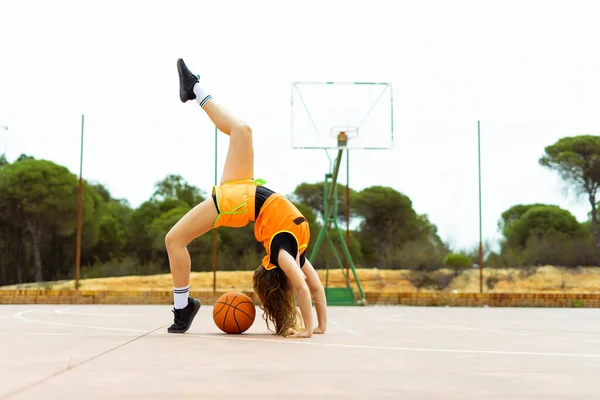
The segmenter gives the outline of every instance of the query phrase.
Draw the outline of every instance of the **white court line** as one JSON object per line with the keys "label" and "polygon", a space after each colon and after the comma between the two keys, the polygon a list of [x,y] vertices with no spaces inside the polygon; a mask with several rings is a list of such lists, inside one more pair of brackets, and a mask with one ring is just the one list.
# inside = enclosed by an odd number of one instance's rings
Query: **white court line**
{"label": "white court line", "polygon": [[390,321],[399,322],[403,322],[391,317],[375,314],[364,312],[359,311],[351,310],[359,314],[370,316],[376,318],[382,319]]}
{"label": "white court line", "polygon": [[351,348],[356,349],[379,350],[418,352],[447,353],[470,354],[504,355],[509,356],[541,356],[564,357],[595,358],[600,359],[600,354],[568,353],[532,352],[506,351],[484,350],[441,349],[431,348],[415,348],[405,347],[360,345],[344,344],[326,343],[314,342],[309,339],[305,339],[305,341],[301,341],[285,339],[256,339],[239,337],[207,335],[201,334],[186,335],[192,338],[198,337],[214,339],[230,340],[251,341],[290,344],[311,345],[315,346],[328,347]]}
{"label": "white court line", "polygon": [[128,332],[147,333],[149,331],[118,328],[95,326],[77,325],[73,324],[57,323],[45,321],[32,320],[27,318],[23,317],[23,313],[24,314],[35,312],[40,312],[43,310],[32,310],[27,310],[15,313],[13,315],[14,318],[25,322],[56,326],[76,328],[98,329],[107,330],[119,331]]}
{"label": "white court line", "polygon": [[83,316],[90,316],[111,317],[139,317],[142,315],[136,315],[114,314],[110,314],[92,313],[74,312],[66,311],[63,309],[57,309],[53,311],[56,314],[72,315]]}
{"label": "white court line", "polygon": [[362,312],[357,312],[357,313],[377,318],[398,323],[421,324],[421,327],[425,327],[450,328],[458,329],[470,331],[474,331],[478,329],[476,328],[455,325],[439,324],[423,320],[406,320],[399,318],[394,318],[370,313]]}
{"label": "white court line", "polygon": [[451,328],[464,330],[473,331],[477,330],[477,328],[467,327],[463,326],[451,325],[440,324],[434,323],[425,323],[428,325],[434,327],[447,328]]}
{"label": "white court line", "polygon": [[329,319],[329,322],[339,328],[347,332],[356,337],[360,337],[361,335],[359,332],[345,327],[337,321],[335,320]]}
{"label": "white court line", "polygon": [[589,314],[596,315],[596,316],[600,315],[600,310],[594,309],[595,310],[583,309],[575,309],[571,311],[574,313]]}
{"label": "white court line", "polygon": [[[308,340],[302,341],[296,341],[285,339],[257,339],[236,337],[207,335],[203,334],[196,334],[192,335],[184,335],[191,338],[200,337],[214,339],[254,341],[276,343],[296,344],[328,347],[351,348],[358,349],[381,350],[423,352],[438,352],[445,353],[474,354],[536,356],[572,357],[587,358],[600,358],[600,354],[566,353],[526,352],[506,351],[484,350],[439,349],[433,348],[412,348],[408,347],[376,346],[327,343],[313,342]],[[12,314],[14,318],[27,322],[70,327],[79,327],[95,329],[103,329],[135,332],[152,333],[148,331],[131,330],[125,329],[94,326],[83,326],[71,324],[59,324],[42,321],[31,320],[23,317],[23,314],[34,312],[39,312],[42,310],[26,310]]]}
{"label": "white court line", "polygon": [[[478,324],[541,324],[548,323],[548,321],[524,320],[509,320],[505,321],[487,320],[453,320],[454,323],[467,324],[477,323]],[[400,318],[401,320],[403,314],[392,314],[392,316],[375,314],[358,310],[351,309],[350,312],[356,313],[382,319],[399,322],[403,322],[394,318]],[[590,310],[573,309],[573,313],[592,313],[600,317],[600,310],[596,313]],[[429,320],[411,319],[404,322],[425,323],[431,322]],[[568,314],[559,314],[566,316],[573,316]],[[550,315],[558,315],[556,314],[547,314]]]}
{"label": "white court line", "polygon": [[[404,320],[400,318],[393,318],[370,313],[361,311],[351,310],[357,313],[377,318],[395,322],[398,323],[423,324],[417,327],[424,328],[448,328],[464,330],[469,331],[477,331],[479,328],[475,328],[457,325],[445,324],[440,324],[436,323],[428,322],[424,320]],[[488,333],[509,334],[521,336],[531,336],[531,334],[517,332],[513,332],[496,330],[492,330],[480,329],[479,331],[483,333]],[[583,330],[571,330],[574,332],[580,332]]]}
{"label": "white court line", "polygon": [[139,333],[0,333],[0,337],[7,336],[93,336],[113,336],[117,337],[132,336],[139,336]]}

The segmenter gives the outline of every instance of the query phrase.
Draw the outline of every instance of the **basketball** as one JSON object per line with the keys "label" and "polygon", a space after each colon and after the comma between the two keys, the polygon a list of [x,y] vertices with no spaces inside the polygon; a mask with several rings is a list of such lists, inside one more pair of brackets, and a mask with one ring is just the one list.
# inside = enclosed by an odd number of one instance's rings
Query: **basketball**
{"label": "basketball", "polygon": [[220,296],[213,308],[213,319],[218,328],[224,332],[230,334],[239,334],[244,332],[251,327],[254,321],[256,311],[255,306],[251,299],[245,294],[238,292],[229,292]]}

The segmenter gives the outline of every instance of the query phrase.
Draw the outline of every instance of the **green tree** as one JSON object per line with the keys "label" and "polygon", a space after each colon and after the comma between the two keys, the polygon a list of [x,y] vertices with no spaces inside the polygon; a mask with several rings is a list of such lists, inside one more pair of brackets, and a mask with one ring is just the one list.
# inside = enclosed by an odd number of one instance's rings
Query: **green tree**
{"label": "green tree", "polygon": [[108,203],[112,200],[112,197],[109,190],[108,189],[105,185],[98,183],[94,183],[90,185],[104,201]]}
{"label": "green tree", "polygon": [[360,227],[360,234],[359,238],[363,252],[367,261],[379,265],[384,256],[403,244],[417,236],[415,230],[417,215],[412,208],[412,203],[407,197],[391,188],[377,186],[368,188],[358,193],[353,203],[355,212],[362,220]]}
{"label": "green tree", "polygon": [[581,226],[574,216],[568,211],[556,206],[541,206],[531,208],[520,218],[512,226],[512,230],[513,240],[524,248],[527,240],[533,236],[541,238],[550,234],[558,234],[570,239],[578,235],[581,231]]}
{"label": "green tree", "polygon": [[505,225],[503,233],[508,245],[521,248],[525,248],[528,240],[533,236],[539,239],[549,235],[559,234],[566,238],[573,238],[582,232],[581,226],[574,216],[568,211],[554,205],[533,205],[517,219]]}
{"label": "green tree", "polygon": [[502,214],[504,218],[498,223],[502,230],[503,237],[500,254],[493,257],[493,265],[524,266],[548,263],[568,266],[589,263],[590,245],[593,249],[591,237],[585,228],[586,224],[580,224],[570,212],[555,205],[537,204],[514,206]]}
{"label": "green tree", "polygon": [[126,229],[116,216],[109,212],[107,212],[101,217],[99,227],[99,238],[97,243],[93,250],[94,258],[99,261],[105,262],[117,257],[121,256],[126,245],[127,237],[127,233]]}
{"label": "green tree", "polygon": [[[355,214],[362,219],[359,238],[365,261],[379,265],[384,260],[396,268],[407,262],[423,265],[424,258],[413,256],[417,253],[415,245],[423,245],[443,251],[444,247],[437,234],[437,229],[428,219],[426,215],[418,215],[413,208],[411,200],[405,195],[389,187],[375,186],[364,189],[357,193],[353,202]],[[402,255],[402,250],[408,243],[413,243],[406,249],[410,252]],[[424,263],[431,264],[431,258]],[[435,250],[436,258],[438,253]]]}
{"label": "green tree", "polygon": [[309,206],[302,203],[297,202],[293,202],[293,203],[306,219],[310,227],[312,232],[319,232],[315,230],[314,231],[313,227],[317,226],[318,222],[317,221],[317,216],[314,211],[314,209]]}
{"label": "green tree", "polygon": [[[0,284],[23,283],[23,260],[25,256],[24,242],[25,232],[21,223],[19,223],[22,219],[19,211],[13,201],[4,196],[0,192]],[[3,155],[0,159],[0,170],[10,164]]]}
{"label": "green tree", "polygon": [[155,190],[151,199],[163,200],[170,199],[177,199],[185,202],[188,206],[193,207],[204,200],[204,198],[199,188],[190,185],[179,175],[169,175],[155,184]]}
{"label": "green tree", "polygon": [[[8,284],[8,268],[9,248],[8,244],[11,237],[8,224],[9,224],[8,217],[7,215],[4,215],[6,210],[0,209],[0,286]],[[1,154],[0,157],[0,169],[9,164],[5,154]]]}
{"label": "green tree", "polygon": [[579,136],[561,138],[554,144],[545,148],[545,155],[539,159],[539,163],[543,166],[558,172],[562,179],[574,189],[577,194],[586,194],[591,205],[592,221],[595,242],[600,256],[600,238],[598,228],[596,201],[596,197],[600,181],[600,136],[584,135]]}
{"label": "green tree", "polygon": [[[314,210],[321,219],[324,217],[324,182],[319,182],[317,183],[303,183],[297,186],[293,193],[292,198],[296,203],[304,204]],[[337,217],[340,222],[345,221],[346,217],[346,186],[339,184],[337,186]],[[356,192],[350,188],[349,191],[350,203],[351,209]]]}
{"label": "green tree", "polygon": [[[194,206],[204,200],[199,189],[190,186],[176,177],[170,176],[157,184],[156,190],[151,199],[141,204],[128,218],[128,225],[127,236],[129,240],[126,249],[134,253],[141,264],[150,263],[159,253],[164,261],[164,253],[160,253],[164,247],[164,239],[170,228]],[[159,218],[161,222],[154,222]]]}
{"label": "green tree", "polygon": [[471,259],[468,255],[459,253],[450,253],[444,258],[443,262],[446,267],[454,270],[455,275],[459,275],[461,271],[470,269],[474,265]]}
{"label": "green tree", "polygon": [[505,229],[510,229],[511,224],[518,220],[521,216],[527,212],[530,208],[542,206],[546,206],[546,204],[535,203],[537,204],[529,204],[525,205],[519,204],[513,206],[501,214],[501,218],[498,223],[498,227],[501,232],[506,236]]}
{"label": "green tree", "polygon": [[[162,214],[158,201],[150,200],[143,203],[136,209],[132,212],[128,229],[127,235],[129,239],[126,250],[135,255],[141,265],[146,264],[152,261],[154,250],[153,245],[154,239],[149,231],[151,225],[154,219],[158,217]],[[164,232],[164,236],[168,232]]]}
{"label": "green tree", "polygon": [[[43,271],[42,250],[44,243],[52,232],[57,232],[64,236],[73,231],[75,224],[75,218],[77,207],[77,189],[78,181],[75,175],[69,172],[66,168],[49,161],[24,158],[19,161],[0,169],[0,207],[10,211],[13,225],[22,223],[30,236],[35,268],[35,279],[38,283],[43,280]],[[85,198],[84,205],[84,212],[92,213],[93,208],[93,201]]]}

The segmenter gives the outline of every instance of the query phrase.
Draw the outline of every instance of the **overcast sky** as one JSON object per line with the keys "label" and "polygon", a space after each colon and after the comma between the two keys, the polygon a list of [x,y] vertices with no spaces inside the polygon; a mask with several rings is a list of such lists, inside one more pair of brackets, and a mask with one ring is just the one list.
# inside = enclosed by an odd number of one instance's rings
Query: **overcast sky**
{"label": "overcast sky", "polygon": [[[168,174],[180,174],[191,183],[209,192],[214,180],[214,128],[196,104],[180,104],[175,60],[181,56],[201,76],[215,98],[254,127],[257,177],[267,179],[267,186],[287,195],[301,182],[320,181],[329,166],[324,150],[291,150],[290,129],[291,81],[387,81],[393,85],[395,149],[351,152],[350,186],[358,190],[373,185],[387,185],[409,196],[417,213],[427,213],[445,241],[458,248],[478,244],[477,120],[482,120],[483,238],[496,240],[499,215],[513,204],[537,202],[556,204],[571,211],[582,222],[590,209],[585,199],[567,195],[558,176],[537,164],[544,148],[563,136],[600,133],[600,6],[595,1],[322,1],[89,1],[0,1],[0,125],[8,124],[9,132],[0,131],[0,153],[6,145],[10,162],[22,153],[60,163],[78,174],[81,114],[85,114],[84,178],[106,184],[114,197],[125,198],[135,207],[150,197],[154,183]],[[222,133],[219,139],[219,177],[228,140]]]}

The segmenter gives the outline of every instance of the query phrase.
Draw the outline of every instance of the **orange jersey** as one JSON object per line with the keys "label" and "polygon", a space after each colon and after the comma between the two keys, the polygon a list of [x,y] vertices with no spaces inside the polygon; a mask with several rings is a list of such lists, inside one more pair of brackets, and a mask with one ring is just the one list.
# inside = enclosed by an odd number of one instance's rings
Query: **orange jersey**
{"label": "orange jersey", "polygon": [[255,219],[255,206],[256,186],[264,184],[261,180],[243,180],[227,182],[213,188],[219,213],[214,223],[215,229],[221,226],[230,227],[244,227],[250,222],[255,222],[254,233],[256,240],[263,244],[267,254],[263,259],[262,264],[266,269],[272,269],[278,267],[270,262],[271,242],[277,234],[286,232],[292,235],[297,242],[298,254],[302,254],[307,248],[310,238],[310,230],[307,221],[294,204],[279,193],[275,193],[269,196],[261,208],[259,215]]}
{"label": "orange jersey", "polygon": [[307,248],[310,238],[310,230],[307,221],[294,204],[279,193],[275,193],[268,198],[263,206],[259,215],[255,223],[254,230],[255,238],[262,243],[267,253],[263,260],[262,265],[268,270],[278,267],[270,262],[270,258],[271,242],[277,234],[285,232],[289,233],[296,239],[298,250],[298,254],[302,254]]}

